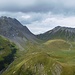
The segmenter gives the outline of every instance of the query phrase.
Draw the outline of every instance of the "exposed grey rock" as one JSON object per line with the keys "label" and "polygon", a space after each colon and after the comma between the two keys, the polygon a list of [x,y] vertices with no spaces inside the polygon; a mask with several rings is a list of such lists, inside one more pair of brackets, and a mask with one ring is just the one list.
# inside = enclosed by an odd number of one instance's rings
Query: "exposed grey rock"
{"label": "exposed grey rock", "polygon": [[[21,47],[26,47],[25,46],[26,41],[36,42],[37,39],[35,37],[29,30],[27,27],[22,25],[17,19],[4,16],[3,16],[1,17],[0,18],[0,35],[3,35],[4,36],[12,41],[13,41],[18,45]],[[21,48],[21,49],[22,49],[23,48]]]}
{"label": "exposed grey rock", "polygon": [[51,69],[52,75],[61,75],[62,71],[62,66],[59,64],[53,64]]}
{"label": "exposed grey rock", "polygon": [[64,39],[68,41],[75,41],[75,28],[65,27],[58,26],[53,29],[43,34],[37,35],[38,38],[43,40],[46,41],[52,39]]}

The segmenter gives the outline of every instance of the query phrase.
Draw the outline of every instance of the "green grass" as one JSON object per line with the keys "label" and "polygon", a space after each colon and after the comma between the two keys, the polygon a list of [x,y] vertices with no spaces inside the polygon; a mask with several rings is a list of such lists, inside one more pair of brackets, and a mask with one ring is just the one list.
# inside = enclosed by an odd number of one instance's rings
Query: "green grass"
{"label": "green grass", "polygon": [[[56,39],[54,40],[50,40],[43,44],[36,44],[29,42],[26,44],[25,51],[18,51],[17,55],[15,55],[19,58],[15,59],[15,60],[10,66],[8,70],[7,70],[1,75],[45,75],[43,74],[48,75],[54,75],[52,74],[59,75],[75,75],[75,43],[73,42],[68,42],[64,40],[60,39]],[[72,47],[69,46],[73,45],[72,46]]]}
{"label": "green grass", "polygon": [[0,36],[0,58],[3,59],[3,57],[4,57],[10,54],[15,48],[15,44],[14,44],[11,42],[10,42],[6,39]]}
{"label": "green grass", "polygon": [[14,43],[13,43],[1,36],[0,37],[0,70],[1,70],[8,66],[11,61],[12,61],[14,57],[14,53],[15,54],[17,49]]}
{"label": "green grass", "polygon": [[50,40],[43,44],[47,45],[48,48],[52,50],[69,50],[70,44],[65,41],[65,40],[60,39],[56,39],[54,40]]}

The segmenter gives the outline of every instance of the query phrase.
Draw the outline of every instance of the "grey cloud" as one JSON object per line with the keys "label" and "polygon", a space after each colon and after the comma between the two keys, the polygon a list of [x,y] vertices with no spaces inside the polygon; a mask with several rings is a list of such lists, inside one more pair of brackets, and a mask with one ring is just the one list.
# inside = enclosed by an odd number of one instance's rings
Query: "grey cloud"
{"label": "grey cloud", "polygon": [[0,0],[0,16],[6,16],[18,19],[22,24],[27,26],[33,33],[37,34],[42,33],[53,28],[54,27],[58,25],[64,26],[68,25],[70,27],[75,27],[75,0]]}
{"label": "grey cloud", "polygon": [[39,13],[40,11],[40,13],[44,12],[42,13],[51,12],[55,14],[63,14],[66,15],[64,14],[71,15],[69,14],[74,15],[75,13],[74,14],[75,11],[75,1],[73,0],[5,0],[7,1],[3,0],[0,0],[0,11],[16,12],[25,12],[23,13],[34,12]]}

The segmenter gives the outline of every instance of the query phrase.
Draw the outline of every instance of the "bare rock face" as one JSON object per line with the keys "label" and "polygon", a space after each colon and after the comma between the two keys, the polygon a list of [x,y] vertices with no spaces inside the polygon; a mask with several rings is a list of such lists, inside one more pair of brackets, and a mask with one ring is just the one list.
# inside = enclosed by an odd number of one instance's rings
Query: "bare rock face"
{"label": "bare rock face", "polygon": [[[18,46],[21,47],[21,48],[25,46],[25,43],[26,41],[36,42],[37,39],[35,37],[29,30],[26,26],[24,26],[17,19],[14,18],[10,18],[10,17],[4,17],[4,16],[0,17],[0,35],[2,35],[11,40],[11,41],[14,41]],[[22,46],[22,47],[21,46]]]}
{"label": "bare rock face", "polygon": [[59,64],[53,64],[51,69],[52,75],[61,75],[62,71],[62,66]]}

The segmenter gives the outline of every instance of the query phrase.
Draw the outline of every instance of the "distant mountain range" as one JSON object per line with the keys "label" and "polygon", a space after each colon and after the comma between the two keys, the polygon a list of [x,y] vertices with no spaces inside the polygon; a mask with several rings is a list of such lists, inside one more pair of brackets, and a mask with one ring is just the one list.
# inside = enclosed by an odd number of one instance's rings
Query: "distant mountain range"
{"label": "distant mountain range", "polygon": [[37,38],[42,39],[40,40],[47,41],[53,39],[63,39],[69,41],[75,41],[75,28],[65,27],[58,26],[53,29],[42,34],[37,35]]}
{"label": "distant mountain range", "polygon": [[19,43],[23,46],[25,42],[29,40],[33,42],[35,42],[39,39],[44,40],[42,41],[47,41],[51,39],[64,39],[68,41],[75,41],[75,28],[64,27],[58,26],[53,29],[46,32],[42,34],[36,35],[35,35],[29,31],[29,29],[25,26],[22,25],[17,19],[3,16],[1,17],[0,18],[0,35],[2,35],[13,41],[17,44],[19,44]]}

